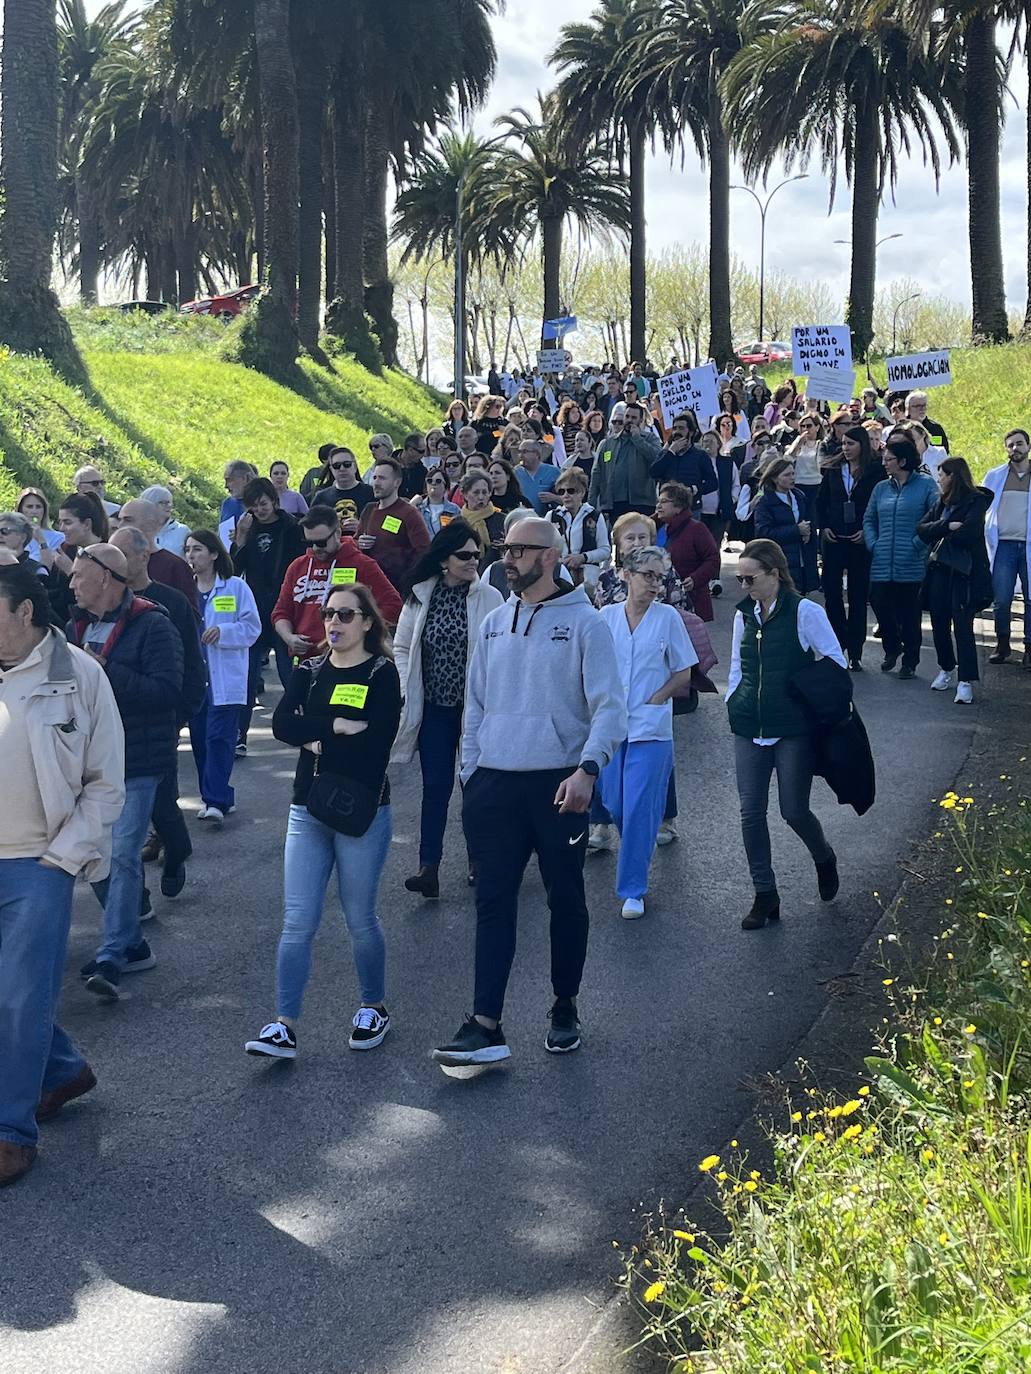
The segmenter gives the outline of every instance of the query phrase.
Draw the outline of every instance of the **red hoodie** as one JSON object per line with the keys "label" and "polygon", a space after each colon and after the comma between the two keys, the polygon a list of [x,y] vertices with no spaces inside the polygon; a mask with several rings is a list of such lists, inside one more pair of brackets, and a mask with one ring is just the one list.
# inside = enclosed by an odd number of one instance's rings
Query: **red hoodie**
{"label": "red hoodie", "polygon": [[273,625],[280,621],[288,621],[292,626],[294,634],[305,636],[316,646],[324,640],[324,628],[320,612],[330,588],[356,582],[362,583],[371,591],[384,618],[392,627],[396,624],[401,612],[401,600],[398,593],[374,560],[360,552],[352,539],[345,536],[332,563],[318,561],[310,553],[297,558],[287,567],[280,592],[271,616]]}

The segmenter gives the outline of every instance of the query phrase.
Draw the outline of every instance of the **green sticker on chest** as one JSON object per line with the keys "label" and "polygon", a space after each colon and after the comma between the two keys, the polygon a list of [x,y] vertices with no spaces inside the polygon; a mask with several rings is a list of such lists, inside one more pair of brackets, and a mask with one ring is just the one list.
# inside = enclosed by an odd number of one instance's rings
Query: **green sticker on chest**
{"label": "green sticker on chest", "polygon": [[369,689],[367,685],[353,684],[338,684],[333,689],[330,700],[330,706],[346,706],[360,709],[365,706]]}
{"label": "green sticker on chest", "polygon": [[235,612],[237,608],[237,600],[235,595],[220,595],[214,597],[212,602],[213,608],[216,612]]}
{"label": "green sticker on chest", "polygon": [[331,574],[331,585],[337,586],[341,585],[352,584],[356,583],[356,569],[352,568],[338,567],[334,567]]}
{"label": "green sticker on chest", "polygon": [[401,529],[402,522],[399,517],[388,516],[383,519],[382,527],[384,531],[395,534]]}

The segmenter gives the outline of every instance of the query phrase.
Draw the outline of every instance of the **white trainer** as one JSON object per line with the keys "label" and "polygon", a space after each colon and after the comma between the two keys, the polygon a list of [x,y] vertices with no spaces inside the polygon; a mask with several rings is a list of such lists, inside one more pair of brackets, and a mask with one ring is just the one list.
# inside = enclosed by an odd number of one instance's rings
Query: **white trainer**
{"label": "white trainer", "polygon": [[678,832],[675,821],[664,821],[659,827],[656,838],[656,846],[663,847],[669,845],[678,839]]}
{"label": "white trainer", "polygon": [[939,691],[944,691],[950,689],[953,685],[954,679],[954,675],[953,671],[940,670],[930,685],[932,690]]}
{"label": "white trainer", "polygon": [[590,826],[589,836],[587,845],[588,851],[595,853],[615,850],[617,846],[618,833],[614,824],[597,824]]}
{"label": "white trainer", "polygon": [[955,704],[972,704],[973,700],[973,687],[971,683],[960,681],[957,685],[956,694],[954,700]]}
{"label": "white trainer", "polygon": [[642,918],[645,912],[645,905],[643,899],[637,899],[629,898],[624,901],[621,911],[622,918],[629,920]]}

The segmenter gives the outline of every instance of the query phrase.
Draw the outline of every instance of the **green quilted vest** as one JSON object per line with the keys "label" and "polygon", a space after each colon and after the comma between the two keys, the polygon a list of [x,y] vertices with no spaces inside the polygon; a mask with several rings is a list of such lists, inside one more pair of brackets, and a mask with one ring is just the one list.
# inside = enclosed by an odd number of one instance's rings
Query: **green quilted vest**
{"label": "green quilted vest", "polygon": [[784,590],[777,599],[773,613],[760,628],[755,616],[753,600],[747,597],[737,605],[744,617],[744,632],[741,648],[742,680],[727,703],[732,733],[751,739],[788,737],[808,734],[809,728],[800,706],[788,695],[787,684],[790,677],[815,657],[803,648],[798,640],[797,613],[801,598],[798,593]]}

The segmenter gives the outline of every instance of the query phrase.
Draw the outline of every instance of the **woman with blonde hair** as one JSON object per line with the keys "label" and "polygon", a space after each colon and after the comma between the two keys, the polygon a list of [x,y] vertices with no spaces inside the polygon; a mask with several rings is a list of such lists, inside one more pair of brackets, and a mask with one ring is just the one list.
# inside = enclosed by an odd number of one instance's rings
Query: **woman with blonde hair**
{"label": "woman with blonde hair", "polygon": [[477,435],[477,449],[487,457],[491,456],[505,428],[504,412],[507,404],[504,397],[492,395],[485,395],[478,401],[470,423]]}
{"label": "woman with blonde hair", "polygon": [[447,407],[442,427],[443,433],[453,440],[457,440],[457,434],[459,430],[470,423],[470,415],[466,403],[460,399],[455,399]]}

